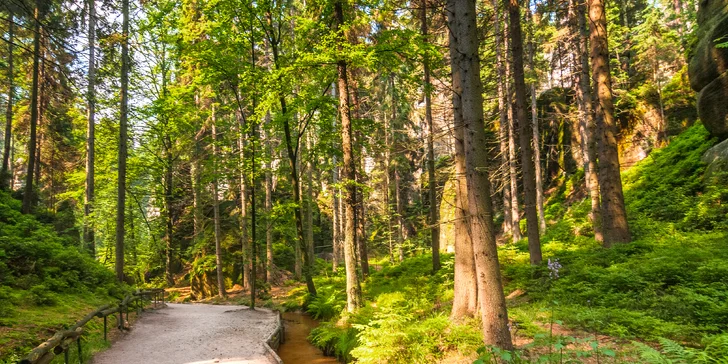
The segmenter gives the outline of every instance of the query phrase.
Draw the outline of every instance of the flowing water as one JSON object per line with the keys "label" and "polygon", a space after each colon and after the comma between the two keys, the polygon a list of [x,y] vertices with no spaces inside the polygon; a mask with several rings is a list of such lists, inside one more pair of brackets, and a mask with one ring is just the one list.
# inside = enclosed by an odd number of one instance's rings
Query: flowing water
{"label": "flowing water", "polygon": [[314,320],[309,316],[300,312],[284,312],[282,316],[285,329],[285,340],[278,350],[278,354],[285,364],[302,364],[306,363],[317,364],[339,364],[335,358],[326,356],[317,348],[308,342],[307,337],[312,329],[318,326],[318,322]]}

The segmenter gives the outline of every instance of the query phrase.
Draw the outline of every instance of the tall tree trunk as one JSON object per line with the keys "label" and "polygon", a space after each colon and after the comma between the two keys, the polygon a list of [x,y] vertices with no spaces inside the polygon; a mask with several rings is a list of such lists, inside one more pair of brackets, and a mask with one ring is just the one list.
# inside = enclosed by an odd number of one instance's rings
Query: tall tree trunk
{"label": "tall tree trunk", "polygon": [[95,246],[93,226],[91,220],[91,214],[94,197],[94,181],[95,141],[95,53],[95,0],[88,0],[88,44],[89,48],[88,71],[87,103],[88,111],[86,153],[87,151],[86,166],[85,194],[84,215],[84,244],[92,256],[95,256]]}
{"label": "tall tree trunk", "polygon": [[10,164],[10,160],[12,141],[12,127],[13,109],[15,89],[14,82],[14,59],[13,55],[14,49],[14,15],[11,7],[9,7],[8,24],[8,56],[7,60],[8,64],[7,74],[8,80],[8,99],[6,113],[6,118],[2,167],[0,171],[0,188],[8,190],[12,188],[11,181]]}
{"label": "tall tree trunk", "polygon": [[[165,153],[166,160],[165,183],[165,226],[165,277],[168,286],[174,286],[174,279],[172,273],[172,245],[173,227],[174,225],[172,213],[173,180],[173,161],[168,147]],[[168,135],[167,138],[166,143],[172,143]]]}
{"label": "tall tree trunk", "polygon": [[394,169],[395,181],[395,197],[398,232],[397,236],[398,238],[398,247],[399,261],[402,262],[405,257],[404,250],[404,246],[406,231],[404,224],[405,224],[404,217],[404,206],[402,193],[401,179],[401,175],[396,165]]}
{"label": "tall tree trunk", "polygon": [[531,265],[539,265],[542,261],[536,195],[536,185],[535,170],[533,158],[532,139],[532,128],[526,116],[526,93],[523,60],[523,44],[519,5],[517,0],[506,0],[509,11],[509,26],[515,95],[515,114],[519,129],[519,136],[521,151],[522,172],[525,200],[525,208],[527,220],[527,230]]}
{"label": "tall tree trunk", "polygon": [[125,227],[126,181],[127,147],[128,97],[129,71],[130,66],[129,51],[129,0],[122,0],[122,11],[123,15],[122,30],[121,100],[120,113],[119,145],[118,156],[118,180],[117,203],[116,234],[116,252],[115,269],[118,280],[123,282],[124,274],[124,249]]}
{"label": "tall tree trunk", "polygon": [[[294,276],[296,280],[300,280],[302,276],[302,248],[306,245],[305,232],[304,233],[303,238],[304,240],[298,244],[294,245]],[[300,183],[302,173],[301,160],[301,153],[299,152],[296,156],[296,167],[299,172],[298,177],[297,176],[299,182],[298,187],[298,192],[299,196],[303,196],[302,186]],[[302,200],[300,208],[303,209],[303,202]]]}
{"label": "tall tree trunk", "polygon": [[246,144],[244,128],[245,121],[243,117],[242,110],[237,110],[238,126],[238,143],[240,167],[240,226],[241,237],[242,263],[243,287],[250,290],[251,284],[251,261],[250,240],[248,234],[247,212],[248,206],[248,195],[245,171],[245,152]]}
{"label": "tall tree trunk", "polygon": [[[305,251],[305,241],[303,227],[303,219],[301,209],[302,203],[299,170],[297,163],[299,150],[298,136],[296,136],[297,143],[294,145],[289,118],[287,116],[283,119],[284,136],[287,155],[289,160],[291,183],[293,188],[295,204],[294,211],[296,226],[298,248]],[[303,264],[303,273],[306,283],[308,292],[312,295],[316,295],[316,291],[312,276],[313,272],[313,262],[308,260],[306,254],[303,254],[304,259]],[[279,62],[279,57],[278,40],[272,42],[269,38],[269,43],[273,56],[273,63],[276,69],[280,69]],[[286,115],[288,111],[286,98],[283,94],[279,92],[278,97],[282,115]]]}
{"label": "tall tree trunk", "polygon": [[631,237],[627,220],[621,181],[620,168],[617,144],[615,133],[614,106],[612,96],[611,77],[609,67],[607,28],[604,0],[589,0],[590,40],[592,64],[592,75],[597,99],[595,103],[595,120],[597,131],[599,178],[602,208],[602,221],[604,244],[607,248],[616,243],[625,243],[631,241]]}
{"label": "tall tree trunk", "polygon": [[[251,254],[250,294],[250,309],[255,309],[256,297],[257,271],[257,258],[258,258],[256,229],[257,227],[256,192],[256,142],[259,138],[257,130],[257,122],[253,120],[251,126],[251,147],[250,154],[251,174],[250,178],[251,198]],[[254,29],[251,22],[250,32],[251,36],[251,73],[255,74],[256,61]],[[252,110],[256,110],[257,106],[257,95],[253,92],[252,101]]]}
{"label": "tall tree trunk", "polygon": [[505,93],[506,111],[508,126],[507,130],[508,138],[508,157],[510,184],[512,231],[512,235],[513,241],[520,241],[522,237],[520,226],[520,212],[518,196],[518,174],[516,142],[515,140],[517,135],[515,116],[513,110],[513,91],[508,81],[512,76],[513,73],[511,63],[507,57],[510,43],[507,34],[507,26],[504,30],[503,45],[506,56],[503,60],[504,66],[504,78],[503,84]]}
{"label": "tall tree trunk", "polygon": [[[347,63],[344,59],[339,59],[337,63],[339,104],[339,114],[341,122],[342,130],[343,172],[345,214],[344,219],[344,252],[346,276],[347,312],[355,312],[362,304],[361,288],[359,279],[356,269],[355,246],[355,197],[356,191],[355,184],[355,164],[353,152],[353,140],[348,92]],[[339,32],[344,24],[343,0],[337,0],[334,5],[336,20],[334,30]],[[344,35],[340,33],[338,49],[342,50],[345,39]]]}
{"label": "tall tree trunk", "polygon": [[[425,117],[428,129],[427,144],[428,162],[427,160],[429,192],[428,196],[430,208],[429,213],[429,220],[431,240],[433,272],[439,270],[441,266],[439,253],[440,243],[439,208],[437,201],[437,187],[435,171],[434,140],[434,128],[430,94],[432,86],[430,79],[430,68],[428,60],[426,56],[423,61],[424,81]],[[421,33],[427,43],[428,30],[427,17],[427,0],[422,0],[420,13]]]}
{"label": "tall tree trunk", "polygon": [[509,131],[509,115],[510,103],[506,94],[508,91],[507,83],[506,66],[507,59],[504,59],[502,50],[503,42],[503,34],[500,29],[501,24],[500,15],[500,10],[496,0],[492,0],[492,4],[495,12],[494,26],[496,55],[497,85],[499,120],[499,140],[503,166],[507,171],[503,173],[504,177],[503,199],[504,219],[504,232],[512,235],[514,241],[520,240],[520,232],[518,206],[516,197],[516,205],[513,207],[513,190],[518,188],[511,182],[516,179],[515,166],[510,163],[515,158],[511,156],[510,142],[512,137]]}
{"label": "tall tree trunk", "polygon": [[220,220],[218,188],[218,174],[219,152],[217,142],[216,115],[215,107],[213,104],[211,108],[212,130],[213,167],[213,207],[214,229],[216,267],[217,285],[219,297],[225,297],[226,295],[224,279],[222,267],[222,251],[220,239],[221,232],[220,229]]}
{"label": "tall tree trunk", "polygon": [[[536,193],[536,204],[538,216],[538,222],[541,233],[546,231],[546,225],[544,209],[544,201],[543,182],[542,177],[540,147],[541,149],[539,126],[537,106],[536,84],[532,82],[530,86],[531,100],[532,132],[533,132],[532,139],[534,153],[534,157]],[[533,62],[531,58],[531,68],[533,71]]]}
{"label": "tall tree trunk", "polygon": [[[542,175],[541,164],[541,148],[540,135],[537,104],[536,79],[530,85],[531,107],[533,152],[535,170],[536,204],[538,216],[538,222],[541,233],[546,231],[546,225],[544,211],[544,199]],[[529,69],[535,75],[535,66],[534,61],[536,49],[534,42],[533,26],[534,26],[530,8],[526,9],[529,29],[528,54]]]}
{"label": "tall tree trunk", "polygon": [[[397,242],[398,258],[401,263],[404,259],[404,245],[406,230],[404,226],[403,212],[404,208],[402,199],[401,188],[401,178],[399,170],[399,163],[395,162],[393,166],[391,166],[394,177],[394,197],[395,211],[397,223]],[[398,118],[397,111],[396,85],[393,73],[391,80],[392,104],[392,119],[390,123],[389,129],[391,129],[392,134],[390,138],[390,144],[397,146],[397,139],[394,133],[395,123]],[[391,161],[391,156],[387,159]]]}
{"label": "tall tree trunk", "polygon": [[[273,157],[273,149],[271,141],[272,137],[272,132],[270,129],[266,134],[265,141],[266,145],[265,146],[269,159],[266,160],[265,185],[265,203],[266,225],[266,256],[267,260],[266,269],[266,282],[272,283],[273,267],[273,222],[271,215],[273,208],[272,198],[273,190],[273,182],[271,157]],[[270,124],[271,120],[269,112],[266,116],[266,123]]]}
{"label": "tall tree trunk", "polygon": [[34,12],[34,42],[32,79],[31,98],[31,109],[30,126],[28,146],[28,159],[25,188],[23,197],[22,208],[22,212],[26,214],[31,212],[34,199],[34,187],[33,185],[34,179],[36,148],[37,139],[36,138],[36,131],[39,117],[38,112],[39,86],[40,60],[41,24],[45,11],[45,0],[36,0],[36,4]]}
{"label": "tall tree trunk", "polygon": [[309,261],[314,261],[314,238],[313,211],[314,203],[315,203],[313,195],[313,165],[311,161],[312,156],[311,155],[312,148],[310,130],[305,137],[305,143],[307,156],[306,157],[306,197],[305,210],[306,218],[305,216],[306,226],[306,246],[307,248],[305,254],[307,254]]}
{"label": "tall tree trunk", "polygon": [[[302,202],[301,193],[300,178],[297,163],[297,154],[294,150],[293,139],[289,122],[287,118],[284,121],[284,133],[286,141],[286,147],[289,159],[291,171],[291,180],[293,187],[295,204],[294,213],[296,222],[297,236],[297,243],[301,251],[307,251],[303,228],[303,221],[301,209]],[[307,254],[302,254],[303,258],[303,275],[306,281],[308,292],[315,296],[316,291],[312,277],[312,262],[308,259]],[[282,107],[282,114],[285,115],[287,111],[285,99],[280,96],[280,100]]]}
{"label": "tall tree trunk", "polygon": [[597,172],[597,162],[595,138],[596,127],[595,123],[590,79],[588,33],[588,28],[586,22],[586,3],[578,0],[571,0],[574,4],[574,14],[577,18],[574,23],[577,28],[574,35],[577,41],[576,52],[577,71],[576,94],[578,105],[579,129],[586,185],[591,203],[591,208],[589,216],[592,224],[596,241],[603,241],[602,230],[599,183]]}
{"label": "tall tree trunk", "polygon": [[[333,272],[337,272],[339,264],[339,259],[341,254],[340,250],[341,246],[341,231],[340,227],[342,218],[339,209],[339,190],[337,186],[339,182],[339,170],[335,153],[332,157],[332,166],[333,164],[332,173],[332,249],[333,247],[332,268]],[[336,129],[336,119],[334,117],[333,125],[335,131]]]}
{"label": "tall tree trunk", "polygon": [[[393,232],[392,221],[391,192],[391,122],[385,113],[383,117],[384,121],[385,145],[384,157],[385,161],[384,180],[385,204],[387,223],[388,249],[389,248],[390,263],[394,263],[394,249],[392,236]],[[392,103],[391,107],[394,108],[394,98],[392,98]]]}
{"label": "tall tree trunk", "polygon": [[[478,290],[473,247],[467,215],[468,207],[468,192],[467,188],[464,137],[464,124],[460,94],[453,92],[452,96],[454,125],[453,123],[455,152],[454,156],[456,189],[454,233],[455,262],[454,267],[454,294],[453,305],[450,317],[456,319],[475,315],[478,310]],[[454,90],[461,90],[463,73],[460,67],[452,67],[452,82]],[[456,41],[452,32],[449,33],[450,41],[453,45]]]}
{"label": "tall tree trunk", "polygon": [[[355,187],[355,202],[356,245],[357,261],[360,265],[360,271],[363,278],[369,275],[369,266],[367,248],[367,241],[365,229],[366,224],[366,220],[364,196],[362,186],[366,184],[366,175],[364,171],[362,162],[364,157],[364,138],[361,131],[357,130],[354,139],[354,144],[357,149],[355,156],[356,160],[355,171],[355,176],[356,180]],[[351,85],[349,89],[351,96],[351,107],[355,116],[353,120],[360,120],[360,106],[358,81],[353,70],[349,69],[349,76],[351,80]],[[351,41],[356,42],[353,37]]]}
{"label": "tall tree trunk", "polygon": [[369,267],[367,247],[366,226],[366,206],[363,189],[357,186],[365,185],[366,179],[362,163],[364,149],[362,145],[362,137],[361,133],[357,133],[360,141],[359,146],[358,165],[355,169],[355,173],[357,180],[356,186],[357,198],[356,202],[357,206],[356,212],[357,239],[358,259],[360,263],[361,271],[363,277],[367,277],[369,274]]}
{"label": "tall tree trunk", "polygon": [[194,136],[195,142],[191,164],[191,176],[193,215],[193,242],[198,242],[203,231],[202,223],[203,219],[201,207],[202,207],[200,189],[201,178],[200,163],[201,154],[200,151],[200,144],[201,142],[200,133],[196,133],[195,138]]}
{"label": "tall tree trunk", "polygon": [[[255,309],[257,276],[257,238],[256,233],[257,221],[256,198],[256,163],[255,156],[256,150],[255,148],[258,137],[257,130],[257,123],[253,122],[251,130],[251,175],[250,179],[251,195],[251,275],[250,280],[251,284],[250,291],[251,309]],[[252,48],[253,54],[253,66],[255,63],[255,59],[254,55],[255,47],[253,44]],[[256,109],[256,101],[254,98],[253,103],[253,109]]]}
{"label": "tall tree trunk", "polygon": [[474,0],[447,0],[449,30],[455,34],[450,38],[456,40],[450,44],[451,67],[461,73],[460,85],[455,84],[454,92],[460,95],[464,132],[464,146],[468,195],[468,217],[473,245],[475,266],[477,275],[484,343],[509,350],[513,347],[508,326],[508,319],[501,277],[495,236],[489,178],[486,164],[488,153],[484,146],[486,142],[483,113],[483,100],[478,51],[479,45],[476,21],[476,9]]}

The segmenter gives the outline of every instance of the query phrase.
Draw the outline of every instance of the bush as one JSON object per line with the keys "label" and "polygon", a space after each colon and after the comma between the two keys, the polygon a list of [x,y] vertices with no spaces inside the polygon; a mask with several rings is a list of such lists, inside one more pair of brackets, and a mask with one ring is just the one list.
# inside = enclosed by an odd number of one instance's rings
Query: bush
{"label": "bush", "polygon": [[37,285],[32,287],[29,291],[29,297],[32,302],[37,305],[42,306],[47,306],[54,305],[57,301],[54,294],[44,285]]}
{"label": "bush", "polygon": [[67,238],[60,237],[51,227],[40,223],[31,215],[20,214],[18,202],[5,193],[0,192],[0,284],[16,289],[28,290],[41,285],[51,292],[78,292],[93,291],[99,287],[110,287],[116,285],[113,273],[96,261],[86,252],[79,249],[77,244],[71,244]]}

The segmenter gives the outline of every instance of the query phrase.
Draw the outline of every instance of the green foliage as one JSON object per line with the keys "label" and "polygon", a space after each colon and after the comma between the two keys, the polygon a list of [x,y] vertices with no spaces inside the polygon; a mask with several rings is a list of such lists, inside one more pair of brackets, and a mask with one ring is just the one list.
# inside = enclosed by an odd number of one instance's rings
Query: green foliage
{"label": "green foliage", "polygon": [[711,337],[706,340],[704,349],[697,349],[685,347],[674,341],[663,338],[659,339],[659,348],[656,349],[652,347],[639,342],[633,343],[640,349],[640,358],[643,363],[654,364],[676,363],[695,364],[722,363],[728,362],[728,335],[723,334],[713,337]]}
{"label": "green foliage", "polygon": [[718,174],[709,179],[704,176],[705,166],[700,160],[703,153],[715,143],[701,125],[696,125],[677,136],[665,148],[653,151],[648,157],[623,174],[625,197],[630,225],[635,241],[606,250],[593,240],[588,215],[590,207],[588,199],[569,204],[574,189],[561,180],[545,209],[551,212],[551,223],[541,241],[545,259],[557,260],[561,266],[555,278],[547,267],[531,267],[528,263],[527,245],[520,243],[503,246],[499,249],[507,292],[522,290],[526,294],[510,303],[509,312],[519,333],[528,336],[543,335],[543,328],[535,323],[556,319],[573,329],[580,329],[621,338],[639,338],[645,340],[658,340],[661,336],[698,346],[702,337],[723,333],[728,329],[728,285],[725,278],[728,273],[725,224],[728,220],[725,212],[726,190],[725,176]]}
{"label": "green foliage", "polygon": [[72,241],[58,236],[52,227],[39,223],[32,215],[22,215],[19,210],[19,201],[0,191],[0,259],[0,284],[15,289],[28,290],[38,298],[33,300],[43,305],[52,304],[52,297],[39,292],[44,291],[60,293],[74,292],[79,293],[91,291],[106,290],[105,295],[116,293],[117,287],[113,273],[94,260],[85,252],[80,250]]}
{"label": "green foliage", "polygon": [[516,350],[504,350],[497,347],[487,346],[478,348],[479,358],[472,363],[476,364],[497,363],[580,363],[595,357],[598,363],[600,357],[603,362],[616,362],[617,352],[607,347],[600,347],[598,342],[590,338],[579,338],[571,336],[558,336],[542,334],[537,334],[534,341]]}
{"label": "green foliage", "polygon": [[317,295],[308,301],[306,310],[314,319],[321,320],[328,320],[341,314],[346,305],[346,298],[344,294],[345,281],[340,278],[336,279],[331,279],[329,285],[317,285]]}
{"label": "green foliage", "polygon": [[[86,252],[79,249],[77,242],[69,236],[60,236],[52,226],[39,222],[33,215],[20,213],[20,202],[0,191],[0,326],[8,327],[0,341],[0,361],[13,362],[20,355],[47,338],[48,330],[71,324],[86,312],[112,300],[110,296],[121,296],[124,290],[117,282],[112,272],[95,260]],[[46,215],[45,219],[50,222],[55,221],[53,215]],[[91,325],[92,338],[98,330]]]}
{"label": "green foliage", "polygon": [[309,340],[329,355],[333,355],[347,362],[354,360],[363,363],[389,362],[393,363],[430,362],[443,357],[445,352],[458,351],[466,354],[475,350],[482,342],[477,322],[453,323],[448,319],[449,307],[447,303],[452,299],[453,256],[447,253],[442,256],[443,269],[433,276],[431,255],[426,254],[407,259],[398,265],[384,264],[381,270],[372,273],[363,286],[364,296],[368,300],[364,307],[353,314],[345,314],[344,276],[336,276],[328,278],[320,277],[316,279],[318,295],[312,298],[302,289],[293,289],[285,305],[288,310],[302,307],[315,318],[327,320],[311,332]]}
{"label": "green foliage", "polygon": [[357,330],[351,327],[339,327],[333,322],[325,322],[312,330],[309,337],[311,343],[322,350],[325,355],[334,356],[346,363],[354,361],[350,353],[358,345],[357,334]]}
{"label": "green foliage", "polygon": [[[626,205],[631,216],[644,216],[659,221],[674,223],[676,228],[686,231],[697,230],[711,230],[725,226],[728,216],[728,209],[724,197],[728,196],[724,174],[707,180],[702,177],[706,166],[701,161],[701,156],[715,143],[701,125],[695,125],[672,140],[667,147],[655,151],[645,160],[623,174]],[[634,234],[641,234],[641,230],[637,229]]]}

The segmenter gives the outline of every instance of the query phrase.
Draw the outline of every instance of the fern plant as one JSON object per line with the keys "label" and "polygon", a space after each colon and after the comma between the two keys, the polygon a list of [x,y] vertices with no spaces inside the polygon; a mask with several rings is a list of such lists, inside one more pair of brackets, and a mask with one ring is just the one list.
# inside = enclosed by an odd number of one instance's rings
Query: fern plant
{"label": "fern plant", "polygon": [[634,343],[640,350],[640,355],[643,362],[650,364],[728,364],[728,334],[725,334],[713,337],[708,340],[704,349],[696,349],[685,347],[674,341],[663,338],[659,339],[659,348],[654,348],[641,343]]}

